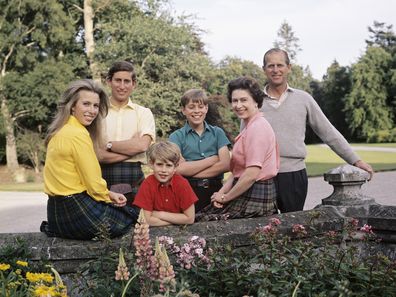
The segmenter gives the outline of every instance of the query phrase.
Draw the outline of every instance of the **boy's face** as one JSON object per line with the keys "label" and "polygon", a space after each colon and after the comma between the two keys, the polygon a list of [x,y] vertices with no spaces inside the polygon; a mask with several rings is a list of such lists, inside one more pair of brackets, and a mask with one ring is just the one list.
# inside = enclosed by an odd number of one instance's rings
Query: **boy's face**
{"label": "boy's face", "polygon": [[205,119],[206,115],[208,111],[208,105],[203,103],[204,102],[195,102],[189,101],[187,105],[183,107],[182,108],[182,112],[186,118],[189,124],[192,128],[196,128],[202,125]]}
{"label": "boy's face", "polygon": [[166,161],[160,160],[155,160],[154,162],[150,162],[150,165],[153,170],[155,178],[161,183],[164,184],[168,184],[175,173],[176,172],[176,168],[175,164],[167,160]]}

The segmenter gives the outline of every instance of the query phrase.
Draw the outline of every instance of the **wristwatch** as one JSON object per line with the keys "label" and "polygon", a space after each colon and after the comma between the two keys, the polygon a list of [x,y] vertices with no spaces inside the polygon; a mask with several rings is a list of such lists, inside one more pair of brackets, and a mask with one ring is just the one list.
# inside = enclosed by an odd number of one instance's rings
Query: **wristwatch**
{"label": "wristwatch", "polygon": [[111,151],[112,147],[112,142],[108,142],[106,145],[106,149],[107,151]]}

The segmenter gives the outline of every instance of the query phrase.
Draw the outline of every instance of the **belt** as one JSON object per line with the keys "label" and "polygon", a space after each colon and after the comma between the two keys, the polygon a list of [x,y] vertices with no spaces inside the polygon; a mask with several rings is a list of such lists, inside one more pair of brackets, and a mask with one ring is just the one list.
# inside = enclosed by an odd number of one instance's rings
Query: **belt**
{"label": "belt", "polygon": [[188,180],[191,186],[199,187],[208,188],[211,186],[216,186],[223,183],[221,179],[215,179],[205,178],[201,179],[193,178],[188,178]]}
{"label": "belt", "polygon": [[83,194],[87,194],[87,192],[85,191],[82,192],[69,195],[48,195],[49,198],[72,198],[77,195]]}

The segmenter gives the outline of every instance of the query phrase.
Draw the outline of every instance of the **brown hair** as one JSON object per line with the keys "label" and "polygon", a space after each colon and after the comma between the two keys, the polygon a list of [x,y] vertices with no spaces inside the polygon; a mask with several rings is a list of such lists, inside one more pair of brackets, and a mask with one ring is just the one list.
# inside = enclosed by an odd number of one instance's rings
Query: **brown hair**
{"label": "brown hair", "polygon": [[133,64],[131,62],[125,61],[117,61],[119,62],[115,62],[111,67],[108,72],[106,79],[111,81],[113,76],[116,72],[124,71],[129,72],[131,73],[131,77],[133,82],[136,82],[136,78],[137,79]]}
{"label": "brown hair", "polygon": [[203,103],[204,105],[208,105],[208,99],[204,90],[198,89],[191,89],[187,91],[186,91],[181,98],[181,106],[184,107],[190,102],[197,103]]}

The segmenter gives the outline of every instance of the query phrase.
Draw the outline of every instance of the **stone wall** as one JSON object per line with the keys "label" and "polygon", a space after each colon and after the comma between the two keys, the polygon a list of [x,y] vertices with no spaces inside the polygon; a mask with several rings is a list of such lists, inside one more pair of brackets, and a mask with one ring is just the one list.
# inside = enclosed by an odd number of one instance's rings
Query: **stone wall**
{"label": "stone wall", "polygon": [[[340,231],[347,219],[358,218],[360,225],[367,224],[371,225],[378,237],[382,239],[378,249],[392,259],[396,260],[396,207],[376,204],[374,199],[361,194],[360,187],[368,178],[367,173],[352,166],[346,165],[332,170],[325,174],[325,179],[334,186],[334,194],[322,200],[322,205],[313,210],[282,214],[272,216],[280,219],[282,223],[278,228],[281,233],[290,235],[293,224],[299,224],[312,227],[313,232],[308,234],[323,234],[331,230]],[[132,250],[132,234],[108,242],[100,241],[87,241],[69,240],[58,238],[49,238],[43,233],[21,233],[19,234],[0,234],[0,246],[11,244],[18,238],[28,243],[32,256],[31,260],[36,261],[44,260],[49,261],[62,275],[75,273],[80,265],[92,259],[96,259],[104,253],[117,252],[121,246],[126,250]],[[195,235],[203,237],[207,240],[209,246],[216,243],[230,243],[235,247],[247,247],[253,243],[251,235],[257,227],[267,225],[271,217],[260,217],[257,218],[207,222],[202,222],[187,226],[151,227],[150,232],[151,239],[164,235],[173,237],[176,242],[186,242],[190,237]]]}
{"label": "stone wall", "polygon": [[[316,234],[323,234],[331,230],[338,231],[342,229],[344,222],[352,217],[358,218],[361,225],[366,224],[372,225],[374,231],[382,240],[380,247],[390,258],[396,259],[396,206],[383,206],[374,204],[363,208],[350,207],[341,209],[333,206],[323,206],[313,210],[282,214],[272,216],[280,219],[282,223],[279,228],[281,233],[291,235],[292,224],[299,224],[312,227]],[[129,251],[133,248],[131,233],[121,238],[114,239],[109,242],[101,241],[88,241],[70,240],[58,238],[50,238],[42,233],[21,233],[19,234],[0,234],[0,245],[10,244],[17,238],[24,240],[29,245],[33,261],[47,260],[62,274],[74,273],[82,263],[95,258],[109,250],[116,252],[122,247]],[[207,222],[202,222],[187,226],[151,227],[150,232],[151,239],[164,235],[173,237],[178,242],[185,242],[192,236],[197,235],[205,238],[209,245],[216,243],[230,243],[236,247],[245,247],[252,244],[251,234],[257,227],[267,225],[271,217],[261,217],[257,218]]]}

